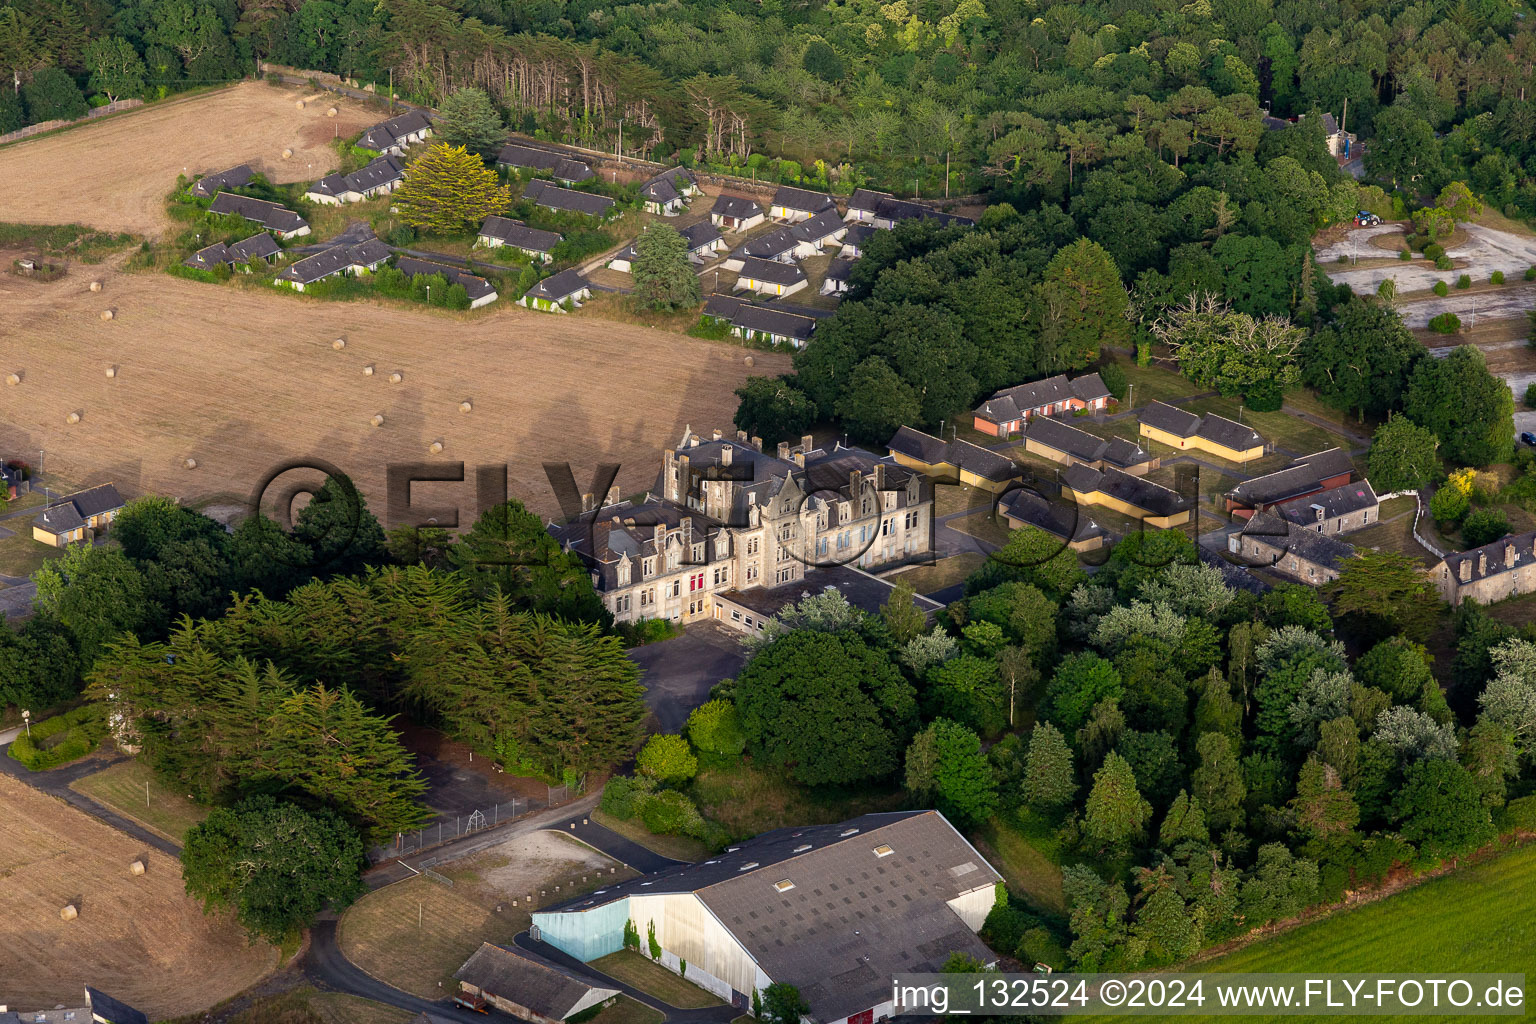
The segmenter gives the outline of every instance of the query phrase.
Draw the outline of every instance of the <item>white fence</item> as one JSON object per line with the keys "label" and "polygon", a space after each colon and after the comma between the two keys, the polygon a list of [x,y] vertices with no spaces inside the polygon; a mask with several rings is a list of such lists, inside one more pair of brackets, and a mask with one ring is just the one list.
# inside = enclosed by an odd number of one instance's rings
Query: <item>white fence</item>
{"label": "white fence", "polygon": [[113,113],[135,108],[144,104],[143,99],[121,99],[91,110],[82,118],[73,121],[65,120],[51,120],[27,126],[10,133],[0,136],[0,144],[10,142],[86,121]]}

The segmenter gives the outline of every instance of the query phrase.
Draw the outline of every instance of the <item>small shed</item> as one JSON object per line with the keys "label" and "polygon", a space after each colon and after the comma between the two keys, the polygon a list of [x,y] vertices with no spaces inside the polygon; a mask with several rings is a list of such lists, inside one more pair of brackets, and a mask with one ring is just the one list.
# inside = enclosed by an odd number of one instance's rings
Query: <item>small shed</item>
{"label": "small shed", "polygon": [[517,948],[483,943],[454,976],[464,993],[480,997],[496,1009],[536,1024],[556,1024],[618,996],[620,990],[601,986],[571,971]]}

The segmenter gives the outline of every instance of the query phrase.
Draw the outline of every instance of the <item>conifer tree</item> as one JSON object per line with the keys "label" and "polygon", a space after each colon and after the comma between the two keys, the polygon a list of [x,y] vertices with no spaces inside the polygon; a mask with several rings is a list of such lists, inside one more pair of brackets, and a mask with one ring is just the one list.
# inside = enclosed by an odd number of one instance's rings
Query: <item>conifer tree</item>
{"label": "conifer tree", "polygon": [[644,307],[665,311],[675,310],[695,306],[702,301],[701,288],[697,274],[687,255],[687,243],[676,229],[667,224],[657,224],[642,232],[635,242],[636,256],[632,267],[635,286],[635,297]]}
{"label": "conifer tree", "polygon": [[511,200],[510,189],[499,183],[495,174],[463,146],[437,145],[430,146],[423,155],[409,165],[407,177],[393,195],[393,202],[405,223],[422,231],[437,234],[455,234],[477,226],[488,216],[505,212]]}

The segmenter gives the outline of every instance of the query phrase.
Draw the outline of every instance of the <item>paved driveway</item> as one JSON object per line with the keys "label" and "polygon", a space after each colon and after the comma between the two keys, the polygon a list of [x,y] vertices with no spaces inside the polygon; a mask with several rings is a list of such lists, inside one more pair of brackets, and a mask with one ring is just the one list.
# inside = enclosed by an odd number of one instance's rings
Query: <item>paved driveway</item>
{"label": "paved driveway", "polygon": [[689,625],[683,635],[668,640],[631,649],[628,656],[640,666],[648,705],[655,714],[663,731],[674,732],[681,728],[690,712],[707,700],[710,689],[722,679],[734,677],[745,663],[746,653],[740,642],[740,634],[713,621]]}

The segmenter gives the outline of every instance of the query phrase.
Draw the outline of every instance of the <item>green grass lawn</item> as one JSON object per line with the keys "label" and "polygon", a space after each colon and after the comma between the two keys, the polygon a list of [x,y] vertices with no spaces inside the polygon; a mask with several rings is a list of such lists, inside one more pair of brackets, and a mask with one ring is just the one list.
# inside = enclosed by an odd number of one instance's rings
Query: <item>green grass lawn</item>
{"label": "green grass lawn", "polygon": [[662,856],[682,861],[696,861],[704,859],[709,852],[705,844],[691,837],[653,834],[638,820],[625,821],[594,809],[590,814],[591,820]]}
{"label": "green grass lawn", "polygon": [[1119,411],[1143,407],[1153,401],[1168,402],[1198,393],[1202,390],[1175,371],[1157,366],[1140,366],[1127,362],[1118,364],[1123,371],[1130,389],[1127,398],[1130,404],[1122,403]]}
{"label": "green grass lawn", "polygon": [[1300,454],[1308,454],[1333,447],[1354,448],[1354,442],[1349,438],[1282,411],[1258,412],[1244,408],[1238,399],[1215,396],[1185,403],[1181,408],[1200,415],[1211,413],[1241,422],[1259,432],[1267,442]]}
{"label": "green grass lawn", "polygon": [[682,1009],[700,1008],[722,1004],[722,1000],[639,953],[626,948],[590,962],[593,968],[630,985],[668,1005]]}
{"label": "green grass lawn", "polygon": [[935,516],[942,516],[969,509],[990,506],[996,497],[993,493],[984,489],[963,484],[935,487]]}
{"label": "green grass lawn", "polygon": [[1412,531],[1414,516],[1415,500],[1411,497],[1400,497],[1381,504],[1379,521],[1373,526],[1345,535],[1344,540],[1361,550],[1374,548],[1404,554],[1417,559],[1427,566],[1433,566],[1439,559],[1419,543]]}
{"label": "green grass lawn", "polygon": [[590,1024],[662,1024],[664,1018],[661,1013],[627,996],[620,996],[591,1019]]}
{"label": "green grass lawn", "polygon": [[812,789],[794,784],[776,770],[757,767],[744,758],[740,763],[727,769],[708,768],[701,771],[692,784],[691,793],[706,817],[721,822],[738,838],[754,836],[773,829],[795,825],[831,824],[871,812],[897,810],[904,806],[905,796],[901,790],[862,789],[843,791],[830,787]]}
{"label": "green grass lawn", "polygon": [[980,851],[1002,875],[1010,893],[1051,914],[1064,915],[1068,910],[1063,892],[1061,867],[1040,848],[1046,844],[1034,842],[1019,828],[997,816],[991,820],[972,837]]}
{"label": "green grass lawn", "polygon": [[184,794],[169,788],[145,765],[130,759],[76,781],[71,788],[146,826],[153,831],[177,842],[182,842],[188,829],[204,820],[210,810],[188,799]]}
{"label": "green grass lawn", "polygon": [[31,536],[31,518],[24,516],[0,522],[0,527],[15,532],[12,536],[0,537],[0,574],[19,577],[29,577],[51,559],[62,557],[65,551],[37,541]]}
{"label": "green grass lawn", "polygon": [[[1370,904],[1346,910],[1246,946],[1194,968],[1201,972],[1278,972],[1443,974],[1455,972],[1529,972],[1536,949],[1536,846],[1527,846]],[[1244,1016],[1244,1021],[1323,1020],[1322,1016]],[[1432,1019],[1428,1017],[1372,1016],[1372,1021]],[[1124,1019],[1119,1017],[1071,1017],[1077,1022]],[[1208,1018],[1180,1017],[1181,1021]]]}
{"label": "green grass lawn", "polygon": [[990,512],[978,512],[975,514],[951,520],[944,525],[981,540],[1000,546],[1007,543],[1011,532],[1002,515],[993,516]]}

